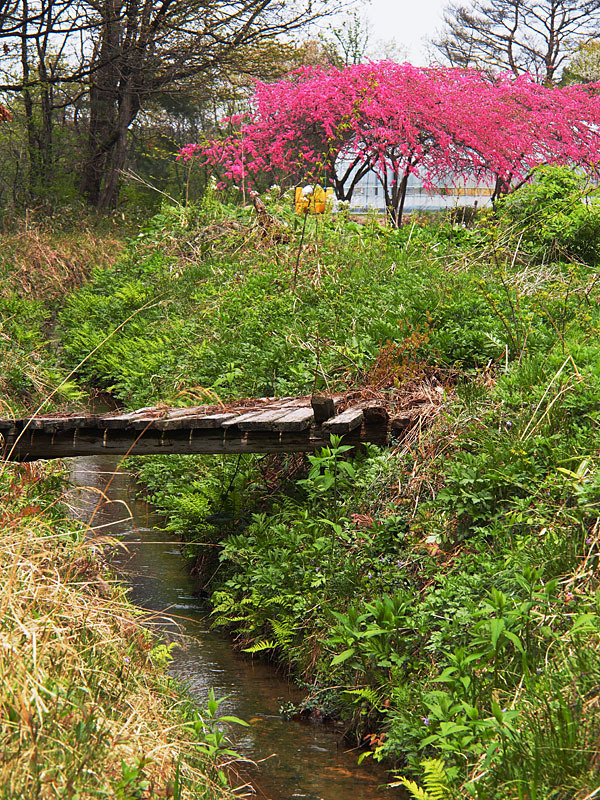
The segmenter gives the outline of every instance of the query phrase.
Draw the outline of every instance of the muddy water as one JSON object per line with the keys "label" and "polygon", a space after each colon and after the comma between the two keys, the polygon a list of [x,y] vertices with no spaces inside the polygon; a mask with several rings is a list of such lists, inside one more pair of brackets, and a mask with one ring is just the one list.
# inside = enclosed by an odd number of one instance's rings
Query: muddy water
{"label": "muddy water", "polygon": [[161,521],[146,504],[134,498],[133,482],[125,473],[112,474],[117,460],[109,457],[88,457],[73,460],[73,482],[87,489],[73,489],[74,504],[83,520],[91,521],[98,535],[110,535],[123,542],[127,549],[117,548],[113,560],[116,571],[131,587],[129,597],[136,604],[156,613],[154,623],[164,630],[166,636],[174,635],[177,627],[183,635],[183,645],[174,649],[170,672],[185,684],[200,706],[206,702],[208,689],[212,687],[217,697],[227,696],[220,707],[220,713],[233,714],[251,723],[248,728],[239,728],[235,733],[235,749],[245,757],[257,763],[257,767],[244,767],[242,779],[251,781],[258,797],[273,800],[386,800],[400,797],[396,790],[385,789],[386,773],[377,765],[367,762],[357,767],[357,751],[348,751],[341,740],[339,730],[319,724],[283,720],[278,710],[284,702],[300,700],[299,691],[268,666],[234,651],[227,636],[210,630],[206,609],[196,595],[177,541],[159,529]]}

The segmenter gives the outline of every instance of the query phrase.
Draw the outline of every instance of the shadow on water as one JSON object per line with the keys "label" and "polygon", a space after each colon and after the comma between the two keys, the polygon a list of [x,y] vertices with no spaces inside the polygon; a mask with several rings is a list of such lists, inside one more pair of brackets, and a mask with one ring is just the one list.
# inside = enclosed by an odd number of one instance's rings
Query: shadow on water
{"label": "shadow on water", "polygon": [[122,541],[127,549],[116,548],[111,560],[118,574],[131,587],[129,597],[135,604],[157,613],[155,622],[168,634],[179,630],[184,646],[175,648],[169,672],[186,685],[199,706],[205,705],[209,688],[213,687],[216,697],[227,697],[220,707],[220,713],[233,714],[246,720],[251,726],[235,731],[235,749],[245,757],[259,763],[244,779],[250,780],[258,796],[270,800],[384,800],[401,797],[397,791],[384,788],[387,776],[383,769],[370,761],[357,766],[358,751],[347,751],[337,730],[320,724],[285,721],[278,712],[283,702],[300,700],[300,690],[276,673],[273,668],[234,651],[227,637],[210,629],[206,609],[196,595],[177,541],[159,529],[162,520],[142,501],[135,499],[133,481],[124,473],[112,474],[118,460],[107,456],[73,459],[72,478],[75,485],[84,488],[72,490],[71,500],[79,517],[88,523],[93,513],[92,525],[99,535],[110,535]]}

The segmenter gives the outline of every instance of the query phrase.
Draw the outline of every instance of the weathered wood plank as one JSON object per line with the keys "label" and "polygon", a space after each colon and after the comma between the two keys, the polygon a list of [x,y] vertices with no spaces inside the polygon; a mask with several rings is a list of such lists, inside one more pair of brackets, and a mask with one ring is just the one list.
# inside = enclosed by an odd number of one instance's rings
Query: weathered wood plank
{"label": "weathered wood plank", "polygon": [[247,430],[242,427],[245,423],[257,421],[266,414],[266,420],[270,419],[272,414],[281,415],[286,412],[286,405],[277,404],[266,408],[265,407],[248,409],[245,413],[239,413],[230,419],[223,422],[221,428],[228,429],[235,426],[238,430]]}
{"label": "weathered wood plank", "polygon": [[359,408],[350,407],[340,414],[325,421],[322,425],[323,431],[332,434],[345,434],[350,432],[361,425],[363,421],[363,410]]}
{"label": "weathered wood plank", "polygon": [[316,424],[321,424],[333,416],[335,412],[335,407],[334,400],[330,397],[318,395],[313,395],[311,398],[311,406],[314,413],[314,419]]}
{"label": "weathered wood plank", "polygon": [[277,430],[275,423],[281,418],[287,415],[297,407],[298,403],[289,403],[277,408],[272,408],[265,410],[243,420],[238,420],[237,427],[242,431],[272,431]]}
{"label": "weathered wood plank", "polygon": [[149,415],[147,412],[146,415],[134,414],[115,416],[100,418],[98,427],[110,430],[131,430],[140,425],[143,427],[149,423],[161,418],[157,415]]}
{"label": "weathered wood plank", "polygon": [[87,426],[93,426],[98,418],[96,415],[72,415],[70,416],[41,416],[29,419],[19,420],[21,429],[26,427],[32,430],[42,430],[50,433],[61,430],[68,431]]}
{"label": "weathered wood plank", "polygon": [[205,416],[208,407],[205,404],[200,406],[194,406],[182,408],[170,408],[167,410],[166,419],[173,420],[193,416]]}
{"label": "weathered wood plank", "polygon": [[314,410],[310,407],[303,407],[289,412],[275,421],[273,424],[275,430],[285,432],[298,432],[309,428],[314,420]]}
{"label": "weathered wood plank", "polygon": [[414,422],[413,416],[409,412],[405,412],[397,415],[391,420],[390,429],[393,436],[400,437],[407,433],[409,429],[413,426]]}
{"label": "weathered wood plank", "polygon": [[365,426],[387,427],[389,418],[389,414],[385,406],[378,403],[369,403],[362,408]]}
{"label": "weathered wood plank", "polygon": [[199,417],[188,417],[168,418],[159,420],[155,426],[157,430],[200,429],[206,430],[220,428],[223,422],[238,416],[237,414],[231,412],[227,413],[217,413]]}
{"label": "weathered wood plank", "polygon": [[100,419],[108,423],[107,427],[113,428],[119,428],[131,422],[142,419],[158,419],[161,415],[166,413],[166,409],[158,407],[152,407],[148,406],[128,412],[112,412],[102,415],[95,415]]}

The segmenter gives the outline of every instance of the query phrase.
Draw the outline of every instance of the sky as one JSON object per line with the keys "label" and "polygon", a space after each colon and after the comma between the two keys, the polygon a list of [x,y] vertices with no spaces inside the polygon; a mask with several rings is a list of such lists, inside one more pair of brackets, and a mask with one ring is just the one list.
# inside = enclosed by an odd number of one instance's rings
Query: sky
{"label": "sky", "polygon": [[368,21],[370,28],[370,46],[376,50],[379,43],[395,40],[399,51],[396,60],[406,60],[417,65],[426,65],[430,62],[424,40],[427,36],[431,36],[441,29],[443,9],[449,4],[449,0],[373,0],[361,8],[360,15]]}

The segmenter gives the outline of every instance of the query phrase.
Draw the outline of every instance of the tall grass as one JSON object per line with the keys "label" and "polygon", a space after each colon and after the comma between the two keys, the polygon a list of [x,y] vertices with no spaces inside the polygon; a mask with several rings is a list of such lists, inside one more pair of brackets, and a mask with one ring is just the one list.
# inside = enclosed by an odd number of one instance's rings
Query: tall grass
{"label": "tall grass", "polygon": [[31,299],[40,299],[54,303],[59,302],[66,292],[71,291],[83,283],[93,266],[108,266],[122,249],[125,236],[124,223],[108,225],[105,221],[102,225],[89,215],[70,215],[66,214],[46,215],[42,216],[28,215],[8,220],[0,218],[0,297],[6,297],[14,292]]}
{"label": "tall grass", "polygon": [[227,794],[216,785],[219,777],[215,763],[201,757],[191,730],[173,708],[179,700],[152,659],[154,641],[143,625],[143,618],[126,602],[122,588],[112,582],[96,557],[97,546],[57,503],[60,478],[50,467],[9,465],[0,476],[0,568],[4,577],[0,589],[0,797],[9,800],[41,798],[116,798],[121,799],[182,797],[182,785],[190,787],[187,797],[220,798]]}

